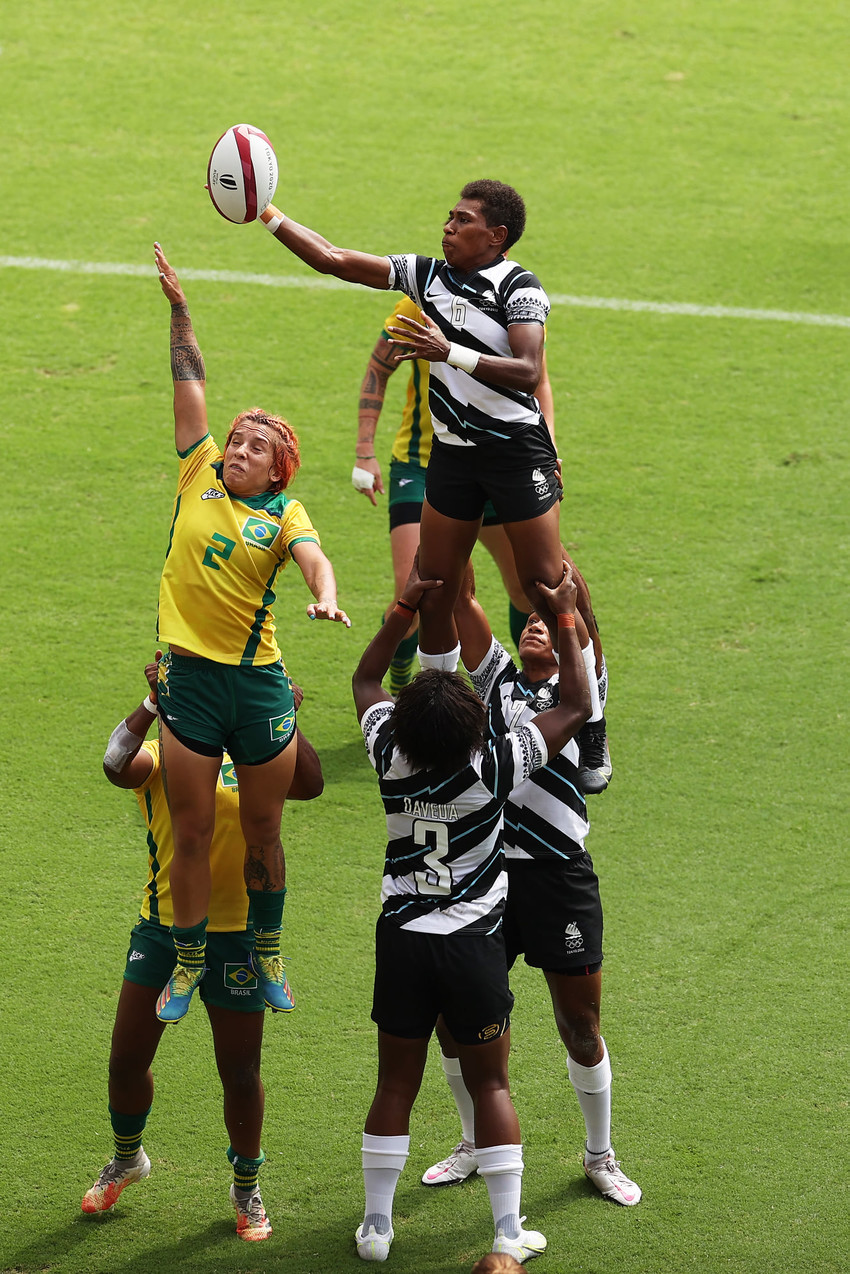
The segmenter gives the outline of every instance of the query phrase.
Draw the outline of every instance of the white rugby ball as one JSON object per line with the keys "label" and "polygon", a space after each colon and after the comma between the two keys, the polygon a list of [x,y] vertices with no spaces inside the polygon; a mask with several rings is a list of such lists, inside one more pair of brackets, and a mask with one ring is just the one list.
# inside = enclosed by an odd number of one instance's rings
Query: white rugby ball
{"label": "white rugby ball", "polygon": [[260,129],[246,124],[240,124],[227,129],[215,144],[208,164],[207,187],[213,204],[218,212],[229,221],[240,224],[255,221],[271,202],[278,180],[278,167],[276,155],[269,139]]}

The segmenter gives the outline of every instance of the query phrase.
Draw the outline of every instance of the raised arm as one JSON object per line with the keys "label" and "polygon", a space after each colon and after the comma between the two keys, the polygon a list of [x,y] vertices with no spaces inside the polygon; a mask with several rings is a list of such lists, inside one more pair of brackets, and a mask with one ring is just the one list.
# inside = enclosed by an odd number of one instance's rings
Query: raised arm
{"label": "raised arm", "polygon": [[438,325],[425,314],[421,314],[419,320],[399,315],[399,324],[387,328],[395,339],[410,347],[410,351],[400,354],[400,361],[422,358],[432,362],[446,361],[468,372],[478,380],[533,394],[541,380],[544,338],[543,325],[538,323],[513,323],[508,328],[508,340],[511,350],[511,356],[478,354],[471,347],[451,343]]}
{"label": "raised arm", "polygon": [[330,561],[315,542],[306,540],[293,545],[291,553],[316,601],[307,607],[307,613],[310,619],[325,619],[343,623],[346,627],[350,627],[351,620],[338,606],[336,598],[336,581]]}
{"label": "raised arm", "polygon": [[365,650],[352,679],[352,687],[358,720],[362,717],[367,708],[378,702],[392,701],[392,697],[383,689],[381,682],[387,671],[398,645],[405,636],[424,592],[441,587],[442,580],[422,580],[419,575],[417,553],[410,575],[399,599]]}
{"label": "raised arm", "polygon": [[285,216],[271,203],[262,214],[260,220],[284,246],[317,272],[381,290],[389,290],[390,263],[387,257],[338,248],[312,230]]}
{"label": "raised arm", "polygon": [[591,709],[587,675],[575,626],[576,587],[573,580],[571,567],[565,561],[565,571],[562,582],[553,590],[541,583],[537,585],[557,618],[558,630],[559,678],[559,702],[557,706],[536,716],[534,723],[545,739],[550,756],[556,755],[577,732],[589,717]]}
{"label": "raised arm", "polygon": [[378,420],[383,406],[388,379],[398,366],[400,351],[397,345],[382,335],[373,349],[361,387],[358,408],[358,426],[354,468],[352,474],[352,484],[376,506],[375,491],[384,495],[384,489],[380,464],[375,453],[375,439]]}
{"label": "raised arm", "polygon": [[492,642],[492,633],[487,616],[475,596],[475,585],[473,565],[469,561],[453,613],[461,648],[461,659],[466,669],[476,670],[485,658]]}
{"label": "raised arm", "polygon": [[147,752],[141,751],[143,742],[156,716],[156,686],[157,664],[162,652],[157,652],[156,661],[146,666],[145,673],[149,687],[149,694],[112,732],[104,756],[103,767],[105,775],[114,786],[127,789],[141,787],[151,772],[153,761]]}
{"label": "raised arm", "polygon": [[205,436],[208,430],[205,396],[205,366],[193,329],[186,299],[176,273],[167,261],[160,245],[154,243],[155,258],[162,290],[171,305],[171,327],[170,331],[171,365],[174,390],[175,445],[178,452],[184,453]]}

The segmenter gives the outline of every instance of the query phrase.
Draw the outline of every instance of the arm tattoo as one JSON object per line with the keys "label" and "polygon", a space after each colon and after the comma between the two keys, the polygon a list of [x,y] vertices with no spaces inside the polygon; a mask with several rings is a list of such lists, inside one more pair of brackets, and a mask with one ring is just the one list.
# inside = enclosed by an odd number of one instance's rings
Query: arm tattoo
{"label": "arm tattoo", "polygon": [[172,345],[171,352],[171,363],[173,381],[206,381],[204,359],[197,345]]}
{"label": "arm tattoo", "polygon": [[379,379],[372,367],[371,361],[364,380],[363,392],[369,394],[375,394],[381,386]]}
{"label": "arm tattoo", "polygon": [[380,414],[383,404],[383,399],[361,398],[359,401],[359,409],[362,411],[373,411]]}
{"label": "arm tattoo", "polygon": [[172,377],[174,381],[205,381],[205,368],[203,359],[195,337],[187,304],[182,302],[172,304],[170,340]]}
{"label": "arm tattoo", "polygon": [[413,347],[393,345],[385,358],[373,352],[372,360],[382,369],[386,371],[387,375],[391,374],[398,368],[401,357],[404,353],[412,352]]}

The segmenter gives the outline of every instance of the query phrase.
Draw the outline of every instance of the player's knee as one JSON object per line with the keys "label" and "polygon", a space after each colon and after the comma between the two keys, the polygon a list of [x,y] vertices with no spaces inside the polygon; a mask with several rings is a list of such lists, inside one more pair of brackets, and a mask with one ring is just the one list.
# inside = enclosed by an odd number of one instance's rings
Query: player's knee
{"label": "player's knee", "polygon": [[207,823],[204,819],[176,818],[172,817],[172,825],[175,854],[184,860],[203,860],[208,856],[210,848],[214,826],[212,822]]}
{"label": "player's knee", "polygon": [[582,1066],[594,1066],[600,1060],[601,1046],[598,1021],[581,1016],[563,1019],[559,1024],[561,1036],[572,1058]]}
{"label": "player's knee", "polygon": [[264,857],[272,857],[281,851],[280,833],[281,829],[281,811],[274,814],[263,816],[243,817],[241,823],[243,834],[247,845],[254,847],[261,851]]}
{"label": "player's knee", "polygon": [[108,1064],[108,1076],[111,1085],[119,1087],[129,1083],[136,1083],[143,1079],[149,1068],[146,1060],[140,1060],[136,1049],[130,1047],[123,1049],[117,1049],[113,1047]]}
{"label": "player's knee", "polygon": [[258,1058],[253,1058],[242,1061],[225,1062],[218,1067],[223,1089],[228,1096],[243,1100],[259,1098],[261,1094],[260,1063]]}

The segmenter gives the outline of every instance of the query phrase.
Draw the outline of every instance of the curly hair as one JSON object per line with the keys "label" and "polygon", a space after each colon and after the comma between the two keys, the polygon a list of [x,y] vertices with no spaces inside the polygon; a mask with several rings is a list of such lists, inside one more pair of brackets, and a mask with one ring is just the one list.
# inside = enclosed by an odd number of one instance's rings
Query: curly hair
{"label": "curly hair", "polygon": [[526,221],[526,209],[524,201],[514,188],[499,181],[488,179],[480,179],[466,184],[460,193],[461,198],[480,202],[483,214],[488,227],[504,225],[507,230],[504,251],[510,249],[522,236]]}
{"label": "curly hair", "polygon": [[290,424],[283,418],[269,414],[259,407],[253,407],[239,413],[230,426],[225,443],[225,452],[235,430],[244,424],[255,424],[269,429],[272,435],[273,459],[272,465],[282,476],[271,484],[269,489],[275,494],[285,489],[290,483],[300,467],[301,461],[298,439]]}
{"label": "curly hair", "polygon": [[417,770],[439,769],[460,770],[483,747],[485,738],[486,712],[483,704],[468,684],[456,674],[434,669],[428,669],[421,672],[400,691],[393,714],[394,731],[396,743],[410,765]]}

